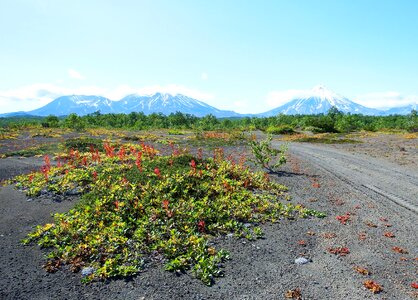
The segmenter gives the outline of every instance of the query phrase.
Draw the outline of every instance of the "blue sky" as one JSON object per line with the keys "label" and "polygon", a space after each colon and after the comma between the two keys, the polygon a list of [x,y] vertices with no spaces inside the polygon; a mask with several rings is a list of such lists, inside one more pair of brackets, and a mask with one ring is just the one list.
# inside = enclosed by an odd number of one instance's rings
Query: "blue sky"
{"label": "blue sky", "polygon": [[63,94],[100,94],[116,100],[130,93],[152,93],[157,91],[186,94],[223,109],[232,109],[239,112],[262,112],[280,105],[297,92],[310,89],[319,83],[352,100],[371,107],[388,107],[418,102],[418,1],[351,0],[343,1],[264,0],[260,1],[230,0],[139,1],[81,0],[64,1],[58,0],[0,0],[0,112],[34,109]]}

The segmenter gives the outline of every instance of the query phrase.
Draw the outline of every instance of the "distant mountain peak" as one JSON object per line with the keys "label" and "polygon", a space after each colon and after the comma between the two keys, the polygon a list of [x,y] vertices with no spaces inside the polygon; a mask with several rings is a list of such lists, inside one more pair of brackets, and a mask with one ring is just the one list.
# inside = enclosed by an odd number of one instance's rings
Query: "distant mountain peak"
{"label": "distant mountain peak", "polygon": [[345,113],[359,113],[367,115],[377,115],[381,113],[377,110],[365,107],[354,102],[340,95],[328,88],[324,85],[320,84],[305,92],[300,96],[293,99],[281,106],[260,115],[263,116],[273,116],[281,113],[286,114],[312,114],[327,113],[330,108],[334,106],[339,110]]}
{"label": "distant mountain peak", "polygon": [[312,88],[310,97],[317,97],[321,99],[322,100],[328,100],[333,105],[335,105],[335,100],[341,100],[345,99],[344,97],[338,94],[324,85],[320,84]]}

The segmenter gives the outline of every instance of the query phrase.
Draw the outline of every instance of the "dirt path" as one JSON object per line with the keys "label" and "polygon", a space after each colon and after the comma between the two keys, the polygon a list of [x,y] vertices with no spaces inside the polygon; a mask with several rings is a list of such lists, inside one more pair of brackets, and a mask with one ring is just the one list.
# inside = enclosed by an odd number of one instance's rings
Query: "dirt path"
{"label": "dirt path", "polygon": [[405,208],[418,215],[418,171],[414,172],[398,165],[383,160],[360,154],[349,153],[341,150],[329,148],[319,145],[294,143],[290,151],[305,161],[308,161],[325,170],[358,190],[371,197],[382,196],[385,201],[397,211],[403,211],[399,206]]}

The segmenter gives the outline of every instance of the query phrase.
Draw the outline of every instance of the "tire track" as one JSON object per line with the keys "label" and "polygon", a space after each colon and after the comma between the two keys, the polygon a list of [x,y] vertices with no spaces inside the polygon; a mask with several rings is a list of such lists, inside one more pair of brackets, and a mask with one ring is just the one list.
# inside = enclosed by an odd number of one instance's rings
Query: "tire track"
{"label": "tire track", "polygon": [[[293,143],[290,147],[290,152],[303,160],[310,162],[367,195],[371,193],[378,195],[384,199],[388,200],[388,204],[393,203],[418,215],[418,173],[410,172],[397,165],[367,156],[348,153],[341,150],[325,148],[324,146],[307,144]],[[277,142],[275,146],[280,145]]]}

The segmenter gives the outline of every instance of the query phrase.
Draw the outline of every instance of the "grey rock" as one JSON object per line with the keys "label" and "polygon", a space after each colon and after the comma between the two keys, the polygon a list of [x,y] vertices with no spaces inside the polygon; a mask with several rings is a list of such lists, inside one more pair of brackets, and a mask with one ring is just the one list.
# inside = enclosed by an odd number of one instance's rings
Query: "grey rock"
{"label": "grey rock", "polygon": [[299,265],[303,265],[309,263],[310,261],[310,260],[304,257],[299,257],[295,259],[295,264]]}
{"label": "grey rock", "polygon": [[88,276],[94,273],[95,269],[92,267],[86,267],[81,270],[81,275],[84,277]]}

